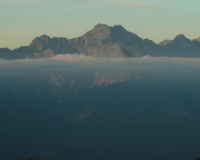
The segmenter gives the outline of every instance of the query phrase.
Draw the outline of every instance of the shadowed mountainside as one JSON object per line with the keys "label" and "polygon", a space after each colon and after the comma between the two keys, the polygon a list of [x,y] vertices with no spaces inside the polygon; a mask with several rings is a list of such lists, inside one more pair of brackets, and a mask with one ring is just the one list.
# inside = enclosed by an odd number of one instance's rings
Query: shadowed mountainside
{"label": "shadowed mountainside", "polygon": [[166,54],[168,54],[172,57],[199,57],[200,53],[199,50],[200,52],[199,48],[197,48],[191,40],[187,38],[182,34],[181,34],[177,36],[176,36],[174,40],[170,43],[167,46],[166,44],[165,50]]}
{"label": "shadowed mountainside", "polygon": [[[119,160],[124,159],[131,160],[134,158],[140,160],[147,160],[163,159],[161,160],[177,159],[188,160],[199,152],[200,124],[199,94],[199,74],[195,75],[188,80],[186,72],[181,79],[179,74],[178,78],[169,77],[173,75],[165,73],[166,77],[165,80],[155,79],[156,75],[151,73],[143,77],[139,77],[138,73],[120,72],[85,72],[79,71],[75,73],[68,72],[61,74],[57,69],[51,74],[38,70],[36,75],[33,71],[29,70],[29,75],[19,72],[6,74],[0,77],[0,104],[1,108],[0,117],[1,134],[0,139],[1,143],[0,157],[4,160],[18,159],[20,157],[57,158],[56,159],[86,160],[91,159],[104,160],[114,159]],[[55,67],[46,69],[53,71]]]}
{"label": "shadowed mountainside", "polygon": [[199,38],[192,41],[188,39],[183,35],[178,35],[173,41],[169,40],[165,40],[159,44],[154,43],[152,40],[146,39],[141,38],[135,34],[130,32],[125,29],[120,25],[109,26],[104,24],[97,24],[94,28],[83,35],[83,36],[72,39],[62,38],[61,37],[57,38],[55,37],[51,38],[47,35],[43,35],[34,39],[29,46],[23,46],[13,50],[9,50],[8,48],[0,48],[0,58],[10,60],[16,59],[37,58],[46,58],[55,56],[57,54],[73,54],[73,53],[99,57],[141,57],[145,55],[149,55],[155,57],[167,56],[178,57],[200,57],[200,43]]}

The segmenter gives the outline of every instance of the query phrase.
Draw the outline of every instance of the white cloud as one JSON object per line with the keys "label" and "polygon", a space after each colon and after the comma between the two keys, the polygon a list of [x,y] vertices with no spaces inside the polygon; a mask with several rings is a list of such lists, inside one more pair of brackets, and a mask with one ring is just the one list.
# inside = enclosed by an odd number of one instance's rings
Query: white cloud
{"label": "white cloud", "polygon": [[65,55],[58,55],[50,59],[54,60],[69,63],[73,63],[77,65],[91,66],[96,67],[105,68],[109,67],[115,69],[121,69],[125,68],[130,70],[134,68],[143,69],[149,70],[147,69],[163,70],[169,68],[173,69],[173,67],[176,68],[182,68],[186,67],[199,68],[200,70],[200,59],[196,58],[178,58],[158,57],[153,57],[147,56],[136,58],[117,58],[93,57],[82,55],[73,55],[69,54]]}
{"label": "white cloud", "polygon": [[[46,59],[37,59],[32,60],[28,59],[24,60],[6,61],[0,59],[0,72],[9,73],[18,73],[22,71],[29,73],[32,71],[43,73],[49,72],[48,73],[60,71],[77,71],[81,72],[92,71],[110,71],[119,72],[136,73],[137,77],[150,76],[154,77],[155,74],[159,78],[164,78],[162,77],[168,78],[168,76],[178,78],[182,78],[188,75],[200,75],[198,74],[200,67],[200,59],[196,58],[175,58],[159,57],[155,58],[148,56],[141,58],[108,58],[92,57],[81,55],[73,55],[67,54],[69,55],[58,55],[52,58]],[[4,69],[9,69],[9,72]],[[183,75],[182,77],[179,75]]]}
{"label": "white cloud", "polygon": [[95,61],[97,60],[93,57],[86,56],[82,55],[75,54],[71,55],[72,54],[65,54],[67,55],[60,54],[62,55],[58,55],[52,58],[50,58],[50,59],[62,61],[68,62],[72,62],[85,61],[85,62],[90,61]]}

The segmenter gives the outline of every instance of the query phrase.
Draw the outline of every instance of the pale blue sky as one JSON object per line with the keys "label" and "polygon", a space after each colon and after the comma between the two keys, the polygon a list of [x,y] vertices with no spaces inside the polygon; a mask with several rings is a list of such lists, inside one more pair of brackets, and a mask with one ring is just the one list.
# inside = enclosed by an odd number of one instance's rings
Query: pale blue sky
{"label": "pale blue sky", "polygon": [[32,39],[43,34],[46,34],[52,37],[61,37],[72,38],[83,35],[87,31],[92,29],[97,23],[104,23],[112,26],[116,24],[120,24],[129,31],[135,33],[142,38],[146,38],[154,40],[157,43],[165,39],[173,39],[178,34],[184,33],[187,38],[193,39],[199,37],[200,37],[200,0],[125,0],[0,0],[0,47],[7,47],[12,49],[24,45],[29,45]]}

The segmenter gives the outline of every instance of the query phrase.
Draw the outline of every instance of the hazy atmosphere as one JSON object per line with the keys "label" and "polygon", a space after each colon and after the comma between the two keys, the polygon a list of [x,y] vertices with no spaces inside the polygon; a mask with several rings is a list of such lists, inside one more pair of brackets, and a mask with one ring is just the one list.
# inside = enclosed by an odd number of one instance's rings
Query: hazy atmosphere
{"label": "hazy atmosphere", "polygon": [[120,0],[0,0],[0,160],[200,160],[200,67],[200,23],[199,18],[200,4],[199,0]]}

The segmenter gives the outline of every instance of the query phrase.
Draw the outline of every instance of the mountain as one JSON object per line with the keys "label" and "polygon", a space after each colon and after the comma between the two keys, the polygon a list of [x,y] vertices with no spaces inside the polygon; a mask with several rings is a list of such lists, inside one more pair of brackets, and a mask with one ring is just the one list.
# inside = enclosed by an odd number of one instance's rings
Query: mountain
{"label": "mountain", "polygon": [[[133,57],[142,56],[146,54],[144,53],[151,53],[156,52],[157,54],[157,49],[159,46],[152,41],[149,44],[149,41],[146,41],[141,38],[135,34],[130,32],[125,29],[120,25],[115,25],[112,27],[110,27],[104,24],[98,24],[90,31],[85,34],[81,37],[81,40],[84,41],[84,49],[86,50],[82,51],[88,55],[93,56],[114,57]],[[153,48],[156,46],[157,48]]]}
{"label": "mountain", "polygon": [[110,57],[133,57],[138,56],[138,52],[137,52],[135,47],[132,45],[134,41],[137,41],[136,45],[142,45],[142,39],[141,39],[136,35],[132,33],[125,30],[122,26],[118,26],[110,27],[106,25],[102,24],[97,24],[93,29],[82,36],[81,37],[70,40],[70,41],[72,45],[76,50],[79,53],[91,56]]}
{"label": "mountain", "polygon": [[165,56],[163,50],[162,52],[163,48],[163,47],[155,43],[151,40],[147,39],[144,39],[144,43],[145,43],[147,47],[146,48],[142,48],[140,51],[140,56],[143,56],[148,55],[154,57],[158,57]]}
{"label": "mountain", "polygon": [[183,34],[178,34],[180,35],[177,35],[173,41],[167,45],[166,45],[164,49],[165,53],[172,57],[199,57],[200,55],[200,49],[196,47],[190,39],[186,38]]}
{"label": "mountain", "polygon": [[178,35],[173,41],[169,40],[165,40],[158,44],[154,43],[152,40],[139,38],[139,36],[126,30],[120,25],[109,26],[105,24],[97,24],[94,28],[83,35],[79,37],[73,39],[69,39],[62,37],[57,38],[57,37],[50,38],[49,36],[45,35],[40,36],[33,39],[29,46],[23,46],[13,50],[9,50],[8,48],[0,48],[0,58],[10,60],[16,59],[37,58],[46,58],[55,56],[57,54],[73,54],[73,53],[99,57],[141,57],[147,55],[155,57],[167,56],[178,57],[200,57],[200,43],[198,38],[192,41],[188,39],[183,35]]}
{"label": "mountain", "polygon": [[199,37],[194,40],[200,41],[200,37]]}
{"label": "mountain", "polygon": [[46,35],[42,35],[44,36],[37,37],[34,39],[33,40],[29,46],[23,47],[18,48],[13,51],[14,53],[21,56],[21,58],[27,57],[30,58],[42,58],[51,57],[57,54],[74,53],[75,53],[75,51],[69,44],[69,40],[65,38],[55,38],[57,37],[51,38]]}
{"label": "mountain", "polygon": [[12,53],[12,51],[10,49],[6,48],[0,48],[0,58],[5,59],[9,59],[7,60],[11,59]]}
{"label": "mountain", "polygon": [[172,40],[165,40],[161,42],[160,41],[159,45],[164,46],[165,46],[172,42]]}
{"label": "mountain", "polygon": [[199,49],[200,49],[200,37],[199,39],[197,38],[198,39],[194,39],[192,42],[195,47]]}

